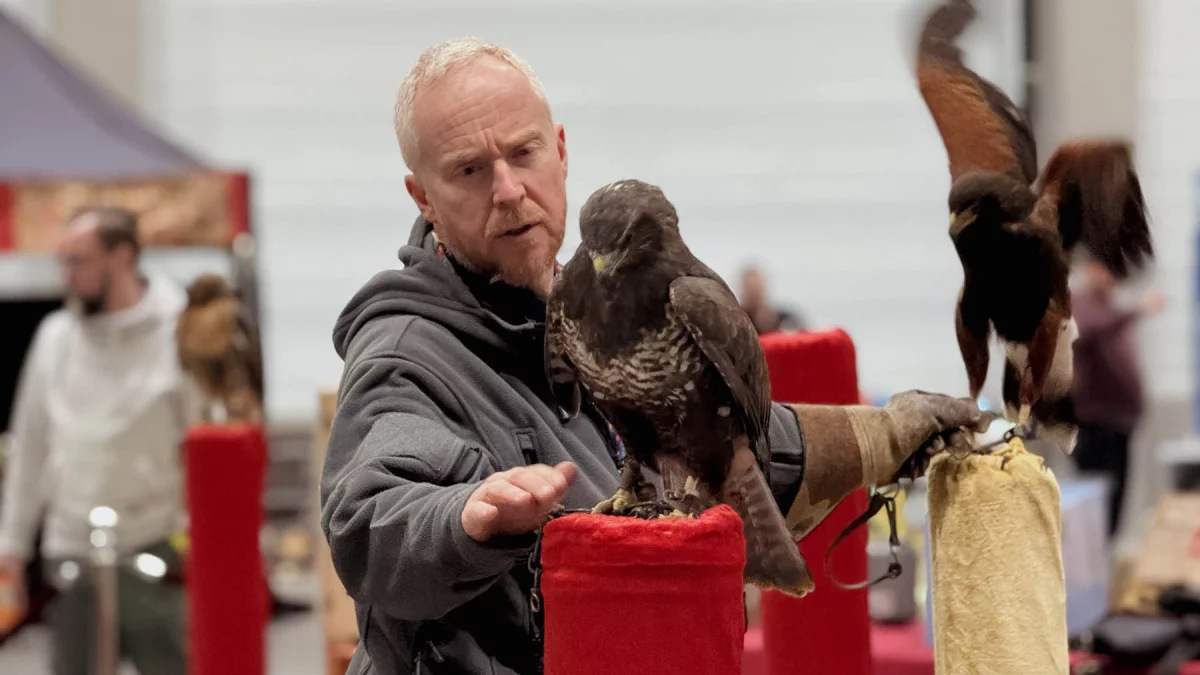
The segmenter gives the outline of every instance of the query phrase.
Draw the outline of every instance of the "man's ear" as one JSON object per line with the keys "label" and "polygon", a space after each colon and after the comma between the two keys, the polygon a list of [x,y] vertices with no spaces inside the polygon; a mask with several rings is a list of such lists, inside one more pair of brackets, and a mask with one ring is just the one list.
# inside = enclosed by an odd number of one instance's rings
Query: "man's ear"
{"label": "man's ear", "polygon": [[421,216],[430,223],[436,224],[437,221],[436,210],[428,200],[425,189],[419,180],[412,174],[405,176],[405,185],[408,192],[419,209]]}
{"label": "man's ear", "polygon": [[566,178],[568,173],[568,158],[565,137],[565,132],[564,127],[560,124],[556,124],[557,148],[563,170],[564,178]]}

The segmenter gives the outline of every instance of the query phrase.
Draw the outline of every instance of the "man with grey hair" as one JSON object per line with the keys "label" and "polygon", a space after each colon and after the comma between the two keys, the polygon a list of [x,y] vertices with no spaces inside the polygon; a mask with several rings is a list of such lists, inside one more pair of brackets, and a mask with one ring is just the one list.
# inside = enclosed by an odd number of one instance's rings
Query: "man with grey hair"
{"label": "man with grey hair", "polygon": [[[334,345],[345,363],[322,481],[322,523],[339,577],[355,601],[361,640],[349,672],[511,675],[541,673],[541,616],[529,606],[532,579],[527,564],[538,528],[556,505],[589,508],[616,491],[623,450],[620,440],[589,400],[573,418],[554,401],[544,369],[545,300],[554,281],[566,220],[567,149],[563,127],[554,122],[544,90],[529,65],[508,50],[472,38],[439,44],[422,54],[402,84],[396,107],[396,130],[409,174],[404,182],[421,213],[400,256],[405,268],[378,273],[351,299],[334,327]],[[888,482],[904,462],[937,432],[981,425],[984,417],[973,404],[948,397],[911,392],[898,396],[884,408],[773,405],[770,429],[772,489],[796,536],[812,531],[843,497],[861,485]]]}

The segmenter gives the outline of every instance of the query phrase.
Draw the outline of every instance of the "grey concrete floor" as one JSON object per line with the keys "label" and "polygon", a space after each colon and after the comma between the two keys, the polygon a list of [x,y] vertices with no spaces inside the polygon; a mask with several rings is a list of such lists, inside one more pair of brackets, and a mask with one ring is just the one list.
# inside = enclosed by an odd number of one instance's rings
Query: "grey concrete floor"
{"label": "grey concrete floor", "polygon": [[[271,623],[268,632],[268,654],[267,675],[323,675],[324,665],[324,640],[317,618],[310,612],[282,616]],[[34,626],[25,630],[18,636],[0,648],[0,673],[18,675],[50,675],[47,646],[49,635],[42,626]],[[137,671],[131,666],[124,666],[119,675],[137,675]]]}

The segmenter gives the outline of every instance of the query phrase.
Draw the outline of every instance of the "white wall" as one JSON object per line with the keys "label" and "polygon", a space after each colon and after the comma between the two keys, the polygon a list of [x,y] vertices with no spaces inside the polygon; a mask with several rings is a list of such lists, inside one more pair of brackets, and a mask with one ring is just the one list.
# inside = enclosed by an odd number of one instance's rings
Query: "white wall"
{"label": "white wall", "polygon": [[0,7],[14,16],[36,36],[44,39],[49,37],[51,33],[51,20],[49,0],[0,0]]}
{"label": "white wall", "polygon": [[1195,337],[1193,326],[1193,304],[1196,300],[1196,246],[1198,171],[1200,167],[1200,46],[1195,32],[1200,23],[1200,4],[1192,0],[1141,0],[1140,41],[1142,48],[1137,158],[1153,222],[1158,262],[1154,281],[1167,292],[1171,303],[1162,317],[1146,325],[1143,332],[1143,353],[1155,390],[1165,396],[1190,396],[1193,385]]}
{"label": "white wall", "polygon": [[[921,3],[910,0],[751,0],[741,3],[692,0],[528,0],[502,3],[462,0],[419,3],[382,0],[161,0],[144,2],[143,31],[148,58],[142,92],[148,112],[184,141],[228,165],[245,165],[255,172],[255,216],[260,238],[270,412],[278,417],[312,415],[318,386],[336,384],[342,366],[331,346],[330,329],[344,302],[372,273],[392,265],[416,212],[403,189],[404,170],[390,125],[393,90],[421,49],[444,38],[471,33],[506,44],[528,58],[546,82],[555,114],[566,127],[571,160],[570,199],[576,209],[592,190],[614,179],[633,176],[661,184],[680,209],[684,234],[697,254],[733,283],[741,265],[753,259],[767,265],[778,300],[800,309],[820,326],[844,326],[857,340],[861,383],[882,393],[912,386],[965,394],[965,377],[953,335],[952,310],[962,271],[947,237],[945,197],[949,182],[943,148],[913,82],[911,61]],[[988,15],[971,32],[971,61],[1020,101],[1020,18],[1016,0],[987,4]],[[578,242],[573,211],[563,260]]]}

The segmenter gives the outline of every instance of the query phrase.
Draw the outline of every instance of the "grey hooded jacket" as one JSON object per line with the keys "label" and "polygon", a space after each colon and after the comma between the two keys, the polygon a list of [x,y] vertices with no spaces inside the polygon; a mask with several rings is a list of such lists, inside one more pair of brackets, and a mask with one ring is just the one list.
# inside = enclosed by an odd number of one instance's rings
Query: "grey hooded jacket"
{"label": "grey hooded jacket", "polygon": [[[355,603],[361,640],[349,673],[534,675],[541,672],[540,618],[530,611],[529,597],[533,579],[526,566],[535,535],[500,537],[481,544],[464,533],[460,514],[472,490],[489,474],[533,463],[575,462],[579,476],[564,500],[568,508],[586,508],[611,495],[618,486],[619,441],[592,407],[567,421],[551,396],[543,368],[544,305],[521,290],[480,281],[436,253],[429,225],[420,219],[400,257],[406,268],[379,273],[352,298],[336,323],[333,342],[345,365],[321,483],[322,523],[337,573]],[[771,426],[773,488],[785,510],[797,494],[803,469],[802,438],[795,414],[776,405]],[[509,297],[531,308],[522,320],[497,307]]]}

